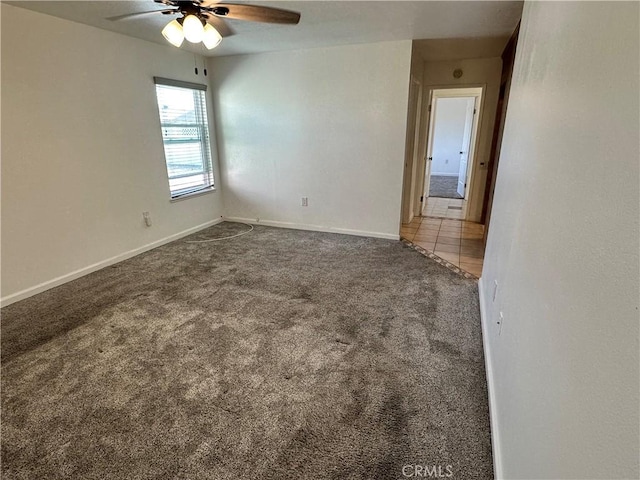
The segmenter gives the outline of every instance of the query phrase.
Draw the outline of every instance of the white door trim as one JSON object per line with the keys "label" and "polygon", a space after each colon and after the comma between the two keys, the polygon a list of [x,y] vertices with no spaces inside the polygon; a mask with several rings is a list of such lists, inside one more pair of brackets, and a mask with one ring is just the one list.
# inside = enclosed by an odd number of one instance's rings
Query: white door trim
{"label": "white door trim", "polygon": [[402,223],[409,223],[413,218],[416,213],[414,209],[415,201],[416,184],[415,179],[417,170],[416,153],[418,147],[419,133],[419,122],[421,111],[421,104],[422,87],[420,81],[411,74],[408,103],[408,111],[404,166],[402,197],[401,220]]}

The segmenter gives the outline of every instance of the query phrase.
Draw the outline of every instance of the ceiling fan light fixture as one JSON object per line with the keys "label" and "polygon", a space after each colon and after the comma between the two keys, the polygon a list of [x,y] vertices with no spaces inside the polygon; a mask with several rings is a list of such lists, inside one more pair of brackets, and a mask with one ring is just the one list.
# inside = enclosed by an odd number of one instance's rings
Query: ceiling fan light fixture
{"label": "ceiling fan light fixture", "polygon": [[183,43],[185,38],[192,43],[203,43],[207,49],[211,50],[221,44],[222,36],[215,27],[208,25],[208,21],[214,22],[222,31],[224,35],[232,35],[233,31],[220,19],[226,19],[277,24],[285,24],[294,25],[299,23],[301,15],[297,12],[271,7],[246,4],[244,1],[239,3],[216,3],[220,0],[153,0],[157,3],[164,5],[162,10],[145,11],[111,17],[107,20],[115,21],[148,14],[177,15],[181,17],[168,23],[161,32],[168,42],[179,48]]}
{"label": "ceiling fan light fixture", "polygon": [[202,41],[204,33],[204,28],[201,20],[197,16],[193,15],[187,15],[184,19],[182,25],[184,33],[184,37],[190,42],[194,43],[198,43]]}
{"label": "ceiling fan light fixture", "polygon": [[184,40],[185,36],[182,25],[175,19],[166,25],[162,31],[162,34],[167,41],[176,47],[180,47]]}
{"label": "ceiling fan light fixture", "polygon": [[222,37],[218,31],[210,24],[206,24],[204,27],[204,31],[202,41],[206,48],[210,50],[214,48],[220,44],[222,40]]}

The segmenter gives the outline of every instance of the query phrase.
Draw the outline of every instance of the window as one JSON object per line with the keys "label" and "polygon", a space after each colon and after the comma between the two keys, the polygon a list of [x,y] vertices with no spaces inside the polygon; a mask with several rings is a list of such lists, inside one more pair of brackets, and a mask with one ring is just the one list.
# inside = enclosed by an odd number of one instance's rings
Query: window
{"label": "window", "polygon": [[170,191],[172,199],[212,188],[214,184],[206,105],[206,86],[202,85],[154,77],[164,148]]}

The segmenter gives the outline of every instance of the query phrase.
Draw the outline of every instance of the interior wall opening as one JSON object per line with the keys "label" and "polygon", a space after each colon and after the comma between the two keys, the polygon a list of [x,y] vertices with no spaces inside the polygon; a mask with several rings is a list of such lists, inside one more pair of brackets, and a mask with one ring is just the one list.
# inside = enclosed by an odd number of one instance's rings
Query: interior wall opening
{"label": "interior wall opening", "polygon": [[432,155],[429,159],[431,166],[428,197],[464,199],[466,192],[466,167],[468,163],[468,147],[470,143],[471,131],[475,101],[474,97],[445,97],[435,99],[433,106],[435,112],[433,148]]}
{"label": "interior wall opening", "polygon": [[455,219],[460,220],[466,219],[473,166],[476,154],[478,125],[483,91],[482,86],[472,88],[453,88],[433,89],[430,93],[426,159],[423,175],[422,204],[421,215]]}
{"label": "interior wall opening", "polygon": [[[450,266],[479,277],[482,271],[487,230],[489,225],[498,161],[519,29],[517,27],[502,49],[501,58],[501,77],[496,90],[495,78],[485,72],[476,75],[466,84],[450,84],[444,81],[449,69],[457,65],[435,61],[425,64],[423,83],[422,117],[419,128],[421,137],[417,145],[416,188],[412,199],[415,215],[403,216],[400,231],[400,237],[447,261]],[[467,156],[466,183],[462,180],[465,169],[451,154],[441,157],[440,149],[433,141],[437,124],[446,125],[448,121],[438,122],[435,117],[448,98],[459,98],[474,97],[476,114],[472,123],[472,132],[469,148],[460,148],[456,155]],[[452,185],[448,186],[448,194],[440,194],[433,183],[437,173],[456,178],[456,198],[452,198]],[[487,149],[487,134],[491,136],[489,152]]]}
{"label": "interior wall opening", "polygon": [[[415,215],[401,225],[401,237],[438,256],[452,266],[476,276],[480,276],[484,253],[484,228],[482,224],[466,221],[468,204],[472,194],[471,188],[474,162],[476,154],[484,88],[480,86],[469,87],[433,88],[425,93],[428,102],[422,127],[426,133],[426,146],[423,163],[416,168],[415,182],[419,185],[413,199]],[[406,194],[414,195],[408,188]]]}

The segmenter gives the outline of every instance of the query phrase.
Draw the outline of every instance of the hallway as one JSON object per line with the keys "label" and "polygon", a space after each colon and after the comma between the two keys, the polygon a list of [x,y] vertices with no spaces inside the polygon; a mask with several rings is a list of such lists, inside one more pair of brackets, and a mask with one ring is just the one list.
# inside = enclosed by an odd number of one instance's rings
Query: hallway
{"label": "hallway", "polygon": [[479,278],[482,271],[484,252],[483,238],[484,225],[460,220],[428,217],[415,217],[410,224],[402,224],[400,233],[401,237],[417,245]]}
{"label": "hallway", "polygon": [[466,215],[466,211],[468,202],[463,199],[442,198],[434,197],[426,197],[423,212],[424,216],[459,220],[463,220]]}

